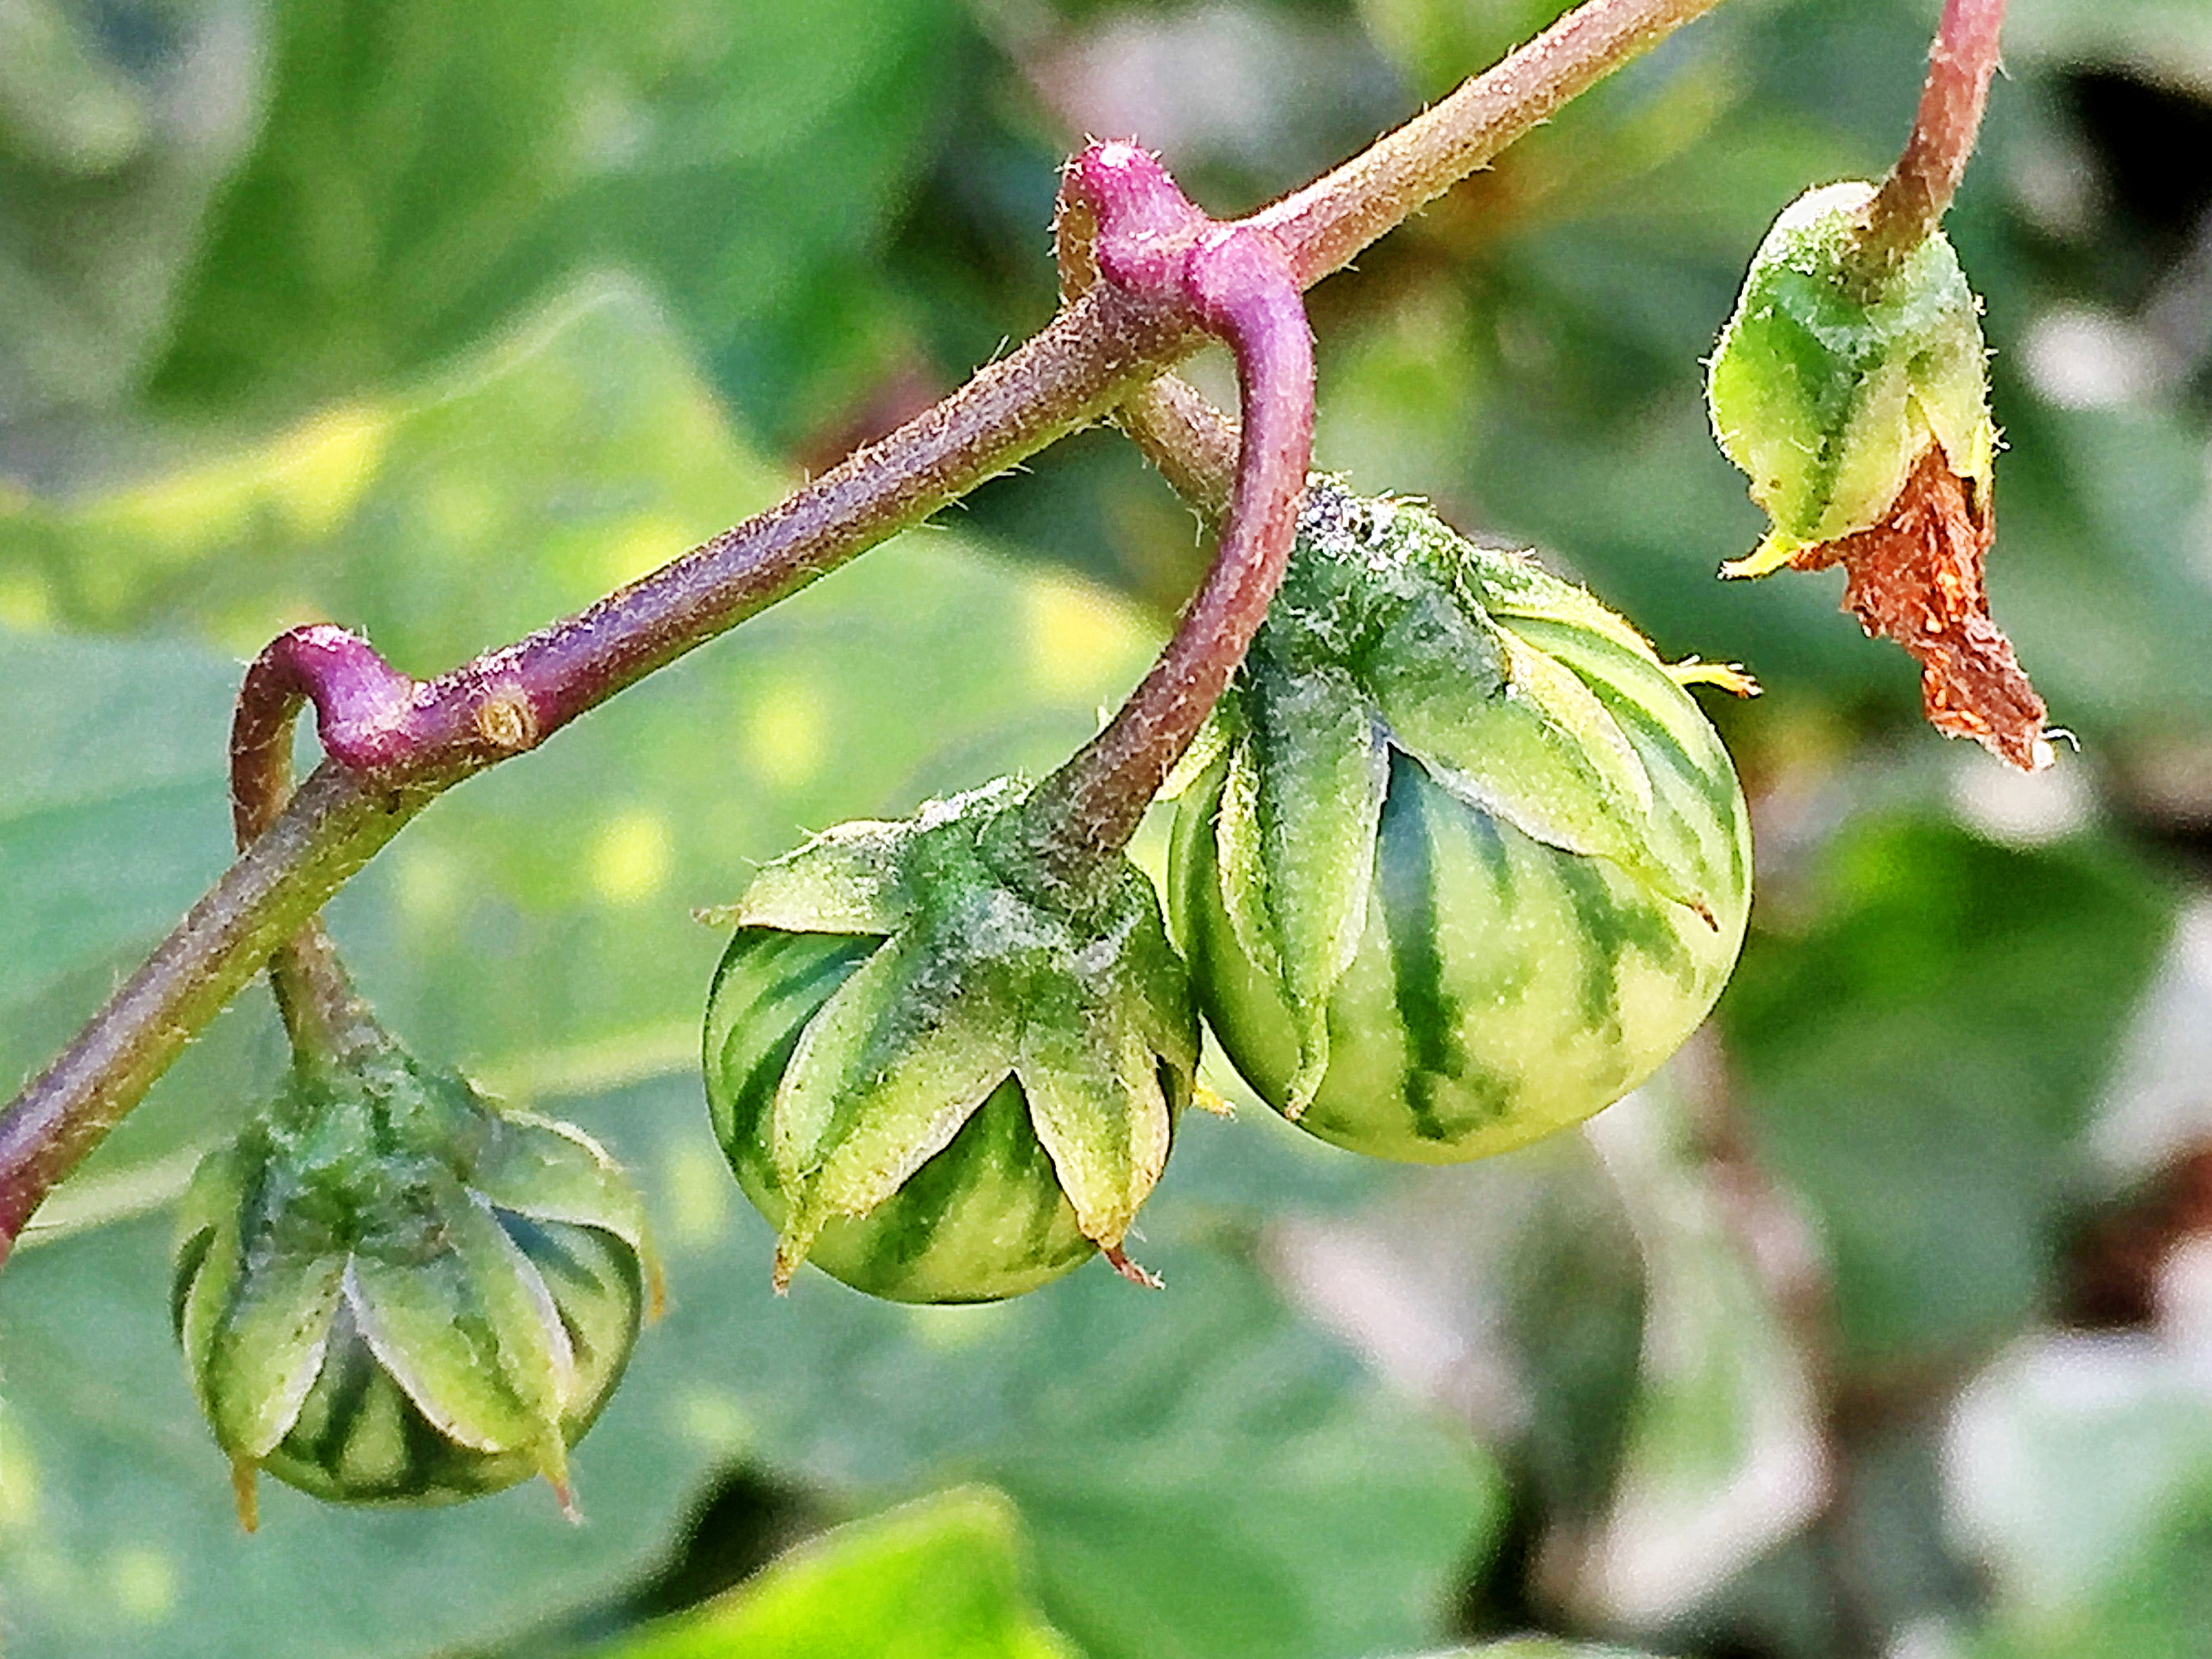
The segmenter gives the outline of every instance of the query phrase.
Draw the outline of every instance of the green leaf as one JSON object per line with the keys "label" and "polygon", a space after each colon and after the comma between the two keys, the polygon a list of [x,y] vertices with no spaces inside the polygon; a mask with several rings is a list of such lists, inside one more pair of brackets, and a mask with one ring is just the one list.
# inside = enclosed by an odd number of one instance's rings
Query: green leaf
{"label": "green leaf", "polygon": [[1855,823],[1829,848],[1803,932],[1756,935],[1720,1009],[1763,1154],[1814,1208],[1832,1258],[1837,1315],[1850,1364],[1878,1366],[1972,1351],[2014,1327],[2044,1302],[2053,1269],[2054,1237],[2080,1135],[2169,927],[2171,898],[2118,849],[2087,839],[2030,853],[2001,849],[1937,822],[1890,816]]}
{"label": "green leaf", "polygon": [[2087,8],[2069,0],[2020,0],[2006,29],[2008,58],[2069,66],[2089,65],[2128,70],[2153,81],[2185,81],[2201,90],[2212,90],[2212,43],[2204,28],[2202,9],[2191,0],[2123,0]]}
{"label": "green leaf", "polygon": [[[983,1309],[916,1310],[878,1303],[812,1278],[784,1300],[769,1291],[769,1231],[731,1187],[688,1079],[563,1103],[637,1172],[667,1255],[672,1311],[641,1339],[627,1381],[570,1462],[586,1528],[571,1528],[535,1485],[447,1510],[382,1512],[332,1509],[264,1482],[261,1533],[237,1534],[222,1462],[187,1396],[158,1290],[169,1229],[160,1218],[104,1227],[20,1255],[0,1280],[0,1352],[7,1356],[9,1503],[0,1512],[0,1592],[25,1652],[195,1659],[239,1653],[362,1659],[482,1644],[616,1595],[663,1557],[716,1468],[738,1459],[866,1503],[961,1479],[986,1478],[1013,1496],[1033,1530],[1042,1607],[1095,1659],[1347,1659],[1436,1640],[1462,1572],[1488,1548],[1503,1512],[1498,1476],[1465,1435],[1392,1397],[1343,1350],[1293,1316],[1224,1235],[1219,1206],[1149,1206],[1145,1258],[1171,1289],[1148,1296],[1096,1264],[1035,1295]],[[1176,1157],[1199,1164],[1241,1163],[1246,1129],[1201,1120],[1185,1125]],[[299,1620],[299,1585],[330,1582],[332,1562],[346,1563],[345,1591]]]}
{"label": "green leaf", "polygon": [[[445,799],[334,904],[335,924],[370,995],[422,1052],[459,1058],[511,1096],[690,1065],[692,1009],[721,943],[688,913],[742,894],[765,861],[842,817],[890,817],[1000,771],[1042,773],[1096,731],[1096,711],[1133,684],[1157,641],[1152,627],[1098,591],[1063,579],[1021,577],[946,534],[908,535],[627,694],[529,757]],[[736,438],[656,313],[630,288],[598,284],[569,295],[511,341],[416,388],[318,414],[282,435],[77,504],[0,508],[0,574],[35,580],[56,617],[88,627],[191,630],[243,656],[305,616],[358,628],[404,668],[427,675],[539,627],[772,500],[783,480]],[[167,927],[227,861],[222,736],[237,665],[176,652],[146,671],[161,692],[119,706],[129,658],[61,665],[58,648],[0,637],[11,730],[0,730],[0,759],[27,791],[0,797],[0,860],[13,860],[11,808],[76,753],[110,772],[143,763],[173,794],[60,818],[26,847],[53,875],[23,866],[23,896],[2,926],[27,925],[58,906],[112,902],[161,878],[79,962],[89,983],[52,988],[56,1010],[0,1056],[33,1066],[96,1004],[124,945]],[[45,926],[0,955],[0,975],[70,958]],[[171,864],[170,813],[188,811],[200,833],[182,867]]]}
{"label": "green leaf", "polygon": [[1987,1570],[1994,1594],[1990,1631],[1969,1650],[1976,1659],[2051,1659],[2086,1652],[2154,1659],[2189,1655],[2201,1648],[2212,1604],[2212,1401],[2185,1353],[2147,1336],[2049,1333],[2021,1342],[1968,1385],[1951,1419],[1945,1464],[1954,1531]]}
{"label": "green leaf", "polygon": [[1074,1659],[1073,1651],[1036,1613],[1024,1582],[1027,1575],[1018,1517],[1004,1498],[985,1488],[962,1488],[838,1529],[780,1559],[755,1580],[704,1607],[666,1620],[596,1652],[592,1659]]}
{"label": "green leaf", "polygon": [[[115,983],[230,860],[224,736],[239,665],[185,646],[64,641],[0,629],[0,1082],[9,1090],[44,1066]],[[69,1209],[165,1202],[182,1191],[200,1152],[237,1122],[247,1101],[273,1093],[282,1075],[281,1048],[265,994],[256,990],[186,1053],[155,1102],[112,1138],[41,1221],[59,1222]]]}
{"label": "green leaf", "polygon": [[125,0],[96,8],[74,0],[15,0],[0,11],[0,424],[112,410],[136,392],[161,349],[173,302],[188,275],[202,216],[228,173],[252,143],[256,114],[255,9],[235,0]]}
{"label": "green leaf", "polygon": [[862,366],[891,323],[869,263],[955,82],[940,72],[953,19],[939,0],[833,0],[805,8],[557,0],[538,5],[451,8],[430,0],[298,0],[272,11],[271,99],[257,147],[214,216],[155,390],[199,406],[303,404],[371,388],[466,345],[583,268],[624,266],[653,280],[728,388],[777,419],[810,380]]}
{"label": "green leaf", "polygon": [[1645,1269],[1642,1348],[1605,1511],[1576,1539],[1576,1580],[1568,1599],[1584,1619],[1604,1628],[1648,1631],[1667,1628],[1819,1515],[1828,1495],[1829,1447],[1814,1365],[1746,1240],[1789,1226],[1762,1194],[1728,1190],[1671,1073],[1590,1121],[1589,1131],[1635,1231]]}

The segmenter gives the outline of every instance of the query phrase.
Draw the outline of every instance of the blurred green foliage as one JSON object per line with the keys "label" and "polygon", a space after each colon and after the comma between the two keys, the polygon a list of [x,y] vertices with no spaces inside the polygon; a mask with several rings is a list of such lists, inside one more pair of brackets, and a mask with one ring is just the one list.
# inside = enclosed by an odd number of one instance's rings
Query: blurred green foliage
{"label": "blurred green foliage", "polygon": [[838,1530],[770,1569],[720,1603],[665,1621],[603,1650],[604,1659],[838,1659],[857,1653],[881,1654],[887,1659],[1067,1659],[1073,1650],[1029,1610],[1022,1593],[1018,1519],[1005,1500],[987,1490],[963,1489]]}
{"label": "blurred green foliage", "polygon": [[[1771,216],[1808,185],[1881,169],[1908,123],[1936,0],[1729,0],[1318,289],[1322,461],[1366,489],[1426,494],[1464,528],[1537,544],[1678,653],[1747,660],[1769,697],[1719,710],[1753,795],[1761,845],[1753,942],[1709,1039],[1592,1133],[1467,1170],[1404,1176],[1309,1145],[1261,1111],[1187,1125],[1140,1252],[1171,1289],[1147,1298],[1097,1268],[1004,1309],[915,1312],[806,1278],[787,1304],[767,1294],[767,1234],[718,1165],[691,1066],[715,935],[689,920],[810,830],[1058,759],[1135,678],[1203,561],[1190,517],[1117,438],[1087,434],[668,672],[428,813],[333,908],[333,926],[388,1018],[416,1049],[586,1125],[640,1176],[668,1252],[674,1304],[576,1463],[588,1527],[568,1528],[542,1490],[432,1515],[341,1513],[273,1492],[263,1535],[242,1539],[164,1327],[167,1207],[196,1154],[274,1080],[282,1057],[264,994],[241,998],[53,1205],[0,1287],[0,1638],[9,1655],[1086,1654],[1093,1659],[1368,1659],[1541,1631],[1450,1657],[1594,1659],[1626,1650],[1764,1659],[2197,1656],[2212,1620],[2212,1297],[2201,1289],[2212,1211],[2142,1195],[2212,1146],[2212,1096],[2181,1056],[2207,1021],[2212,616],[2212,21],[2198,0],[2014,0],[2005,78],[1949,229],[1984,300],[2001,425],[1995,608],[2082,755],[2030,786],[1920,728],[1911,665],[1835,614],[1833,579],[1714,583],[1762,524],[1705,428],[1698,366]],[[336,619],[424,674],[537,625],[681,550],[943,391],[1049,313],[1053,169],[1083,133],[1138,133],[1222,210],[1279,191],[1550,21],[1559,0],[0,0],[0,1077],[35,1068],[227,860],[222,736],[240,658],[291,622]],[[714,1600],[806,1530],[845,1522]]]}

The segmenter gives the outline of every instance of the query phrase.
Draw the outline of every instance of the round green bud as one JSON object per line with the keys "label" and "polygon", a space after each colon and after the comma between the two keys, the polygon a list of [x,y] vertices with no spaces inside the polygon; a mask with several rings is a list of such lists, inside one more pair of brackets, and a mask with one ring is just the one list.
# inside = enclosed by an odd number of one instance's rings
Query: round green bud
{"label": "round green bud", "polygon": [[1036,1289],[1099,1253],[1136,1278],[1120,1246],[1164,1165],[1177,1118],[1190,1097],[1198,1039],[1195,1012],[1148,882],[1125,861],[1080,902],[1051,897],[1008,865],[997,834],[1019,805],[1019,791],[1002,786],[927,805],[914,821],[839,825],[763,871],[728,918],[739,924],[708,995],[702,1060],[714,1129],[744,1192],[780,1232],[775,1278],[782,1289],[803,1260],[869,1294],[912,1303],[988,1302]]}
{"label": "round green bud", "polygon": [[1169,898],[1202,1010],[1233,1064],[1266,1102],[1323,1139],[1370,1155],[1431,1164],[1506,1151],[1585,1118],[1632,1089],[1681,1044],[1707,1013],[1736,959],[1749,907],[1747,815],[1727,752],[1680,682],[1627,623],[1523,556],[1473,546],[1415,504],[1354,499],[1326,480],[1311,490],[1288,576],[1177,807]]}
{"label": "round green bud", "polygon": [[[1008,1076],[972,1112],[949,1142],[871,1212],[829,1218],[813,1239],[806,1259],[848,1285],[886,1299],[920,1303],[963,1303],[1000,1299],[1036,1289],[1091,1258],[1098,1247],[1083,1233],[1048,1156],[1029,1121],[1028,1103],[1019,1085]],[[806,1025],[881,943],[875,939],[747,927],[738,930],[722,959],[710,999],[706,1079],[714,1130],[746,1196],[780,1231],[792,1210],[775,1166],[772,1131],[777,1091]]]}
{"label": "round green bud", "polygon": [[637,1196],[599,1147],[574,1127],[496,1109],[455,1073],[430,1070],[387,1042],[337,1060],[297,1059],[285,1094],[234,1140],[204,1159],[184,1204],[173,1293],[174,1324],[200,1403],[237,1474],[242,1516],[253,1524],[253,1477],[259,1470],[321,1498],[341,1503],[437,1504],[478,1496],[542,1474],[568,1505],[567,1451],[592,1424],[618,1382],[635,1341],[651,1275]]}
{"label": "round green bud", "polygon": [[1863,292],[1853,256],[1874,185],[1847,181],[1809,191],[1784,211],[1755,253],[1736,311],[1723,330],[1708,371],[1712,426],[1723,450],[1751,477],[1750,493],[1774,522],[1767,544],[1729,574],[1757,575],[1785,562],[1798,550],[1835,540],[1881,522],[1930,446],[1940,446],[1950,471],[1988,492],[1995,450],[1978,304],[1948,240],[1937,230],[1908,256],[1877,294]]}

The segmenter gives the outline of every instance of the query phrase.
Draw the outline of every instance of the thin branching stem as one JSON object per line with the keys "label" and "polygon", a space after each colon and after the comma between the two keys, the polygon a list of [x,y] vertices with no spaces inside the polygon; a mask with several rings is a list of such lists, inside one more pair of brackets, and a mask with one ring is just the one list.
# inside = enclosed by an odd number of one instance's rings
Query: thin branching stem
{"label": "thin branching stem", "polygon": [[[104,1138],[190,1040],[366,860],[444,788],[534,745],[611,696],[934,511],[1076,428],[1100,418],[1195,347],[1203,331],[1187,307],[1147,306],[1107,285],[1061,310],[1040,334],[934,407],[758,515],[562,623],[425,683],[391,672],[404,708],[392,724],[352,720],[333,686],[309,685],[327,758],[226,874],[52,1065],[0,1116],[0,1260],[48,1191]],[[1245,222],[1281,249],[1297,287],[1310,286],[1573,98],[1720,0],[1589,0],[1541,35],[1347,164]]]}
{"label": "thin branching stem", "polygon": [[1103,287],[1178,301],[1231,348],[1237,362],[1244,420],[1212,567],[1155,665],[1104,729],[1034,793],[1030,810],[1042,827],[1038,847],[1056,878],[1074,884],[1125,848],[1161,786],[1193,740],[1257,630],[1285,571],[1310,457],[1314,421],[1313,343],[1297,280],[1274,237],[1249,225],[1218,225],[1190,204],[1149,155],[1127,144],[1091,145],[1066,170],[1055,225],[1064,290],[1074,300]]}

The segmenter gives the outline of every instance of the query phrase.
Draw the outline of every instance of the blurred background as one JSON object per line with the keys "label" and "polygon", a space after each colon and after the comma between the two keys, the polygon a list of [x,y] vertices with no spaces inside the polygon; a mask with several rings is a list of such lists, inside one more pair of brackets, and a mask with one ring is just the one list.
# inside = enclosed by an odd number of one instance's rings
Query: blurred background
{"label": "blurred background", "polygon": [[[1715,1020],[1658,1081],[1579,1134],[1459,1171],[1393,1170],[1309,1143],[1262,1109],[1187,1125],[1138,1252],[1170,1288],[1143,1297],[1095,1266],[1016,1304],[932,1311],[873,1304],[816,1274],[770,1297],[767,1232],[720,1166],[694,1072],[697,1010],[720,940],[688,919],[809,830],[1061,757],[1134,680],[1204,562],[1193,519],[1112,433],[1082,434],[432,810],[333,908],[366,987],[416,1049],[600,1134],[648,1189],[674,1299],[576,1463],[583,1528],[534,1488],[436,1514],[346,1514],[265,1486],[262,1534],[245,1539],[167,1332],[167,1210],[193,1164],[282,1067],[265,995],[241,999],[50,1209],[0,1283],[0,1650],[14,1659],[121,1656],[997,1655],[1098,1659],[1375,1659],[1533,1633],[1711,1659],[2014,1659],[2212,1655],[2212,15],[2199,0],[2014,0],[2007,67],[1949,228],[1987,304],[2001,459],[1995,610],[2079,751],[2030,781],[1922,726],[1912,665],[1836,614],[1836,575],[1718,584],[1763,525],[1705,430],[1698,368],[1770,219],[1806,185],[1882,170],[1910,123],[1936,0],[1729,0],[1318,289],[1322,465],[1543,552],[1680,653],[1745,661],[1768,696],[1714,708],[1752,793],[1759,854],[1753,939]],[[1049,315],[1054,167],[1085,134],[1139,137],[1224,214],[1296,185],[1552,20],[1553,0],[0,0],[0,1082],[34,1071],[228,860],[222,737],[240,660],[286,624],[334,618],[428,674],[638,574],[921,408]]]}

